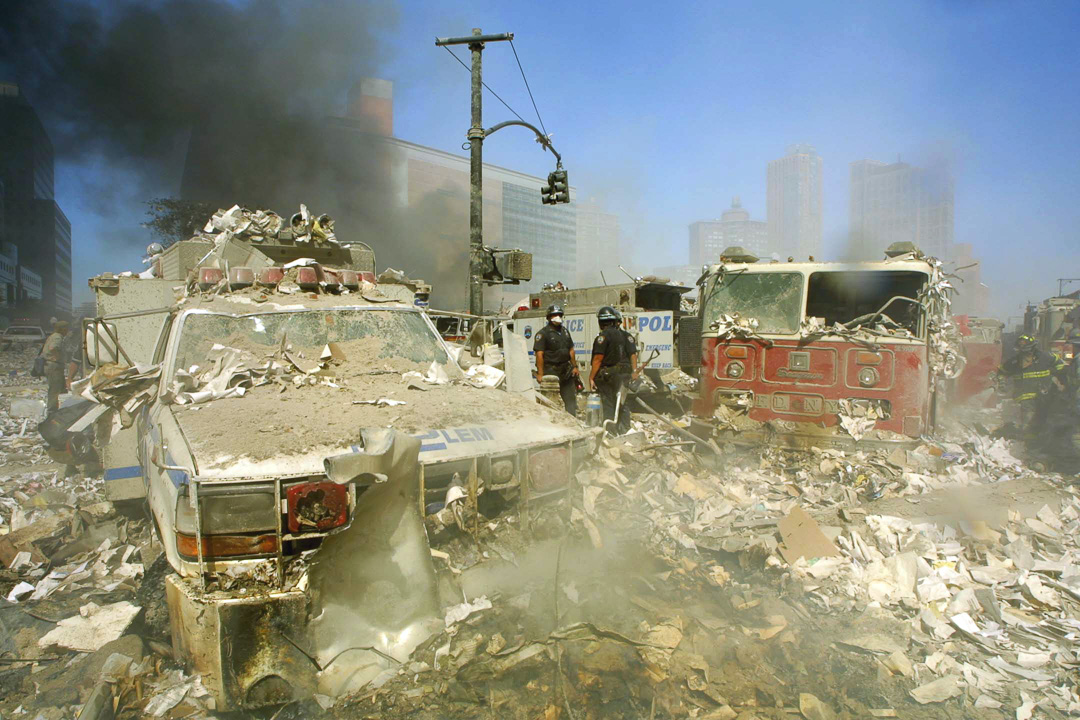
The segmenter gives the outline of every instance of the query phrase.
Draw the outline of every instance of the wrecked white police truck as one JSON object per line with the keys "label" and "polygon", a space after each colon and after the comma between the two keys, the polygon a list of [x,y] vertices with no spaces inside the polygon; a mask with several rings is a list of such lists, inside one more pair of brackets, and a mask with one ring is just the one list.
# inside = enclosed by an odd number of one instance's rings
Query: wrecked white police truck
{"label": "wrecked white police truck", "polygon": [[[499,369],[463,372],[425,312],[385,287],[308,261],[280,264],[266,248],[231,237],[192,249],[179,242],[159,258],[155,277],[102,275],[89,281],[98,299],[98,317],[84,321],[85,361],[92,373],[75,392],[101,403],[81,423],[97,420],[109,496],[117,502],[145,498],[173,573],[165,582],[174,647],[202,677],[219,710],[252,707],[321,693],[335,697],[391,673],[443,623],[423,517],[453,505],[458,525],[475,531],[478,504],[517,501],[525,522],[529,503],[559,492],[595,445],[595,434],[564,414],[546,409],[526,394],[498,389]],[[313,248],[295,248],[293,255],[310,254]],[[199,261],[186,268],[182,256]],[[304,289],[304,275],[317,281]]]}

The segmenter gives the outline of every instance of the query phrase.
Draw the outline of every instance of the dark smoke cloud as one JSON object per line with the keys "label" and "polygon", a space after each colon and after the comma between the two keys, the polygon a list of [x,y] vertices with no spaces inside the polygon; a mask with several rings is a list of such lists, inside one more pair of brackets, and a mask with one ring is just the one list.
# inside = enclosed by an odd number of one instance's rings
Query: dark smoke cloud
{"label": "dark smoke cloud", "polygon": [[392,182],[395,151],[355,126],[328,118],[342,115],[347,91],[362,77],[377,75],[382,59],[378,37],[394,25],[398,15],[392,4],[349,0],[223,2],[219,0],[172,0],[97,4],[75,0],[17,0],[0,4],[0,80],[16,81],[43,118],[61,163],[102,166],[106,183],[89,189],[89,205],[114,222],[110,245],[131,252],[149,240],[131,238],[144,209],[139,204],[157,194],[171,194],[216,205],[272,208],[287,217],[304,202],[316,213],[328,212],[337,219],[339,238],[364,240],[376,248],[380,268],[391,264],[434,284],[436,300],[445,306],[459,305],[464,292],[467,226],[464,205],[438,195],[410,199],[410,208],[404,212]]}
{"label": "dark smoke cloud", "polygon": [[374,72],[379,53],[375,34],[394,20],[394,12],[384,5],[337,0],[297,3],[286,0],[257,0],[242,5],[214,0],[175,0],[94,4],[72,0],[16,0],[0,4],[0,76],[17,81],[47,122],[59,157],[77,162],[99,153],[114,162],[138,162],[149,173],[175,169],[161,166],[172,159],[176,145],[196,126],[211,120],[218,124],[265,128],[327,115],[357,78]]}

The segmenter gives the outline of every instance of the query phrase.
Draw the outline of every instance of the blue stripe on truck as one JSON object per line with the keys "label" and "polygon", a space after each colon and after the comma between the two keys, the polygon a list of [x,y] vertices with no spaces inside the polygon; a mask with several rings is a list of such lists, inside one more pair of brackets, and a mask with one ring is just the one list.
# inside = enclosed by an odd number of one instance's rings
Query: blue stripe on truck
{"label": "blue stripe on truck", "polygon": [[142,472],[140,466],[129,466],[106,469],[104,475],[105,481],[124,479],[135,477],[142,477]]}

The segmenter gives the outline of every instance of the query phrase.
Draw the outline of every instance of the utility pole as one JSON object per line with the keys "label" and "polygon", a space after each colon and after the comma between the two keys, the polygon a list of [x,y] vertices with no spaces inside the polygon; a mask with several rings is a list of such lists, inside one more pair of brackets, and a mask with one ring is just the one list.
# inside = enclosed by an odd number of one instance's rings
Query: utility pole
{"label": "utility pole", "polygon": [[471,36],[450,38],[436,38],[435,46],[443,46],[467,44],[472,53],[471,74],[471,126],[467,134],[470,150],[470,235],[469,294],[468,313],[480,316],[483,312],[483,288],[484,256],[483,248],[482,145],[485,134],[482,123],[482,52],[486,42],[509,41],[513,39],[513,33],[483,35],[481,29],[473,28]]}

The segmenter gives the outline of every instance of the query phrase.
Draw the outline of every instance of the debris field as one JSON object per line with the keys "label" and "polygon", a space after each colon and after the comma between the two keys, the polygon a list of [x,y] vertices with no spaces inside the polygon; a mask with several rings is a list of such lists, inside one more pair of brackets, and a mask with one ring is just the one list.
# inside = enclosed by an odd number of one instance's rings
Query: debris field
{"label": "debris field", "polygon": [[[355,694],[334,698],[320,696],[251,712],[252,717],[771,718],[991,718],[1068,717],[1080,712],[1076,681],[1080,594],[1076,540],[1080,501],[1068,478],[1033,472],[1015,457],[1009,440],[991,440],[960,425],[914,450],[872,451],[749,449],[724,444],[717,454],[694,448],[651,416],[636,414],[630,435],[606,439],[566,491],[527,506],[493,497],[460,525],[430,514],[426,521],[446,627],[419,647],[409,660]],[[9,351],[5,366],[18,369],[0,385],[2,476],[0,491],[0,686],[3,717],[216,717],[198,676],[188,675],[171,646],[162,585],[168,566],[144,516],[119,511],[103,498],[101,479],[83,471],[72,473],[49,456],[34,429],[45,387],[22,372],[29,360]]]}

